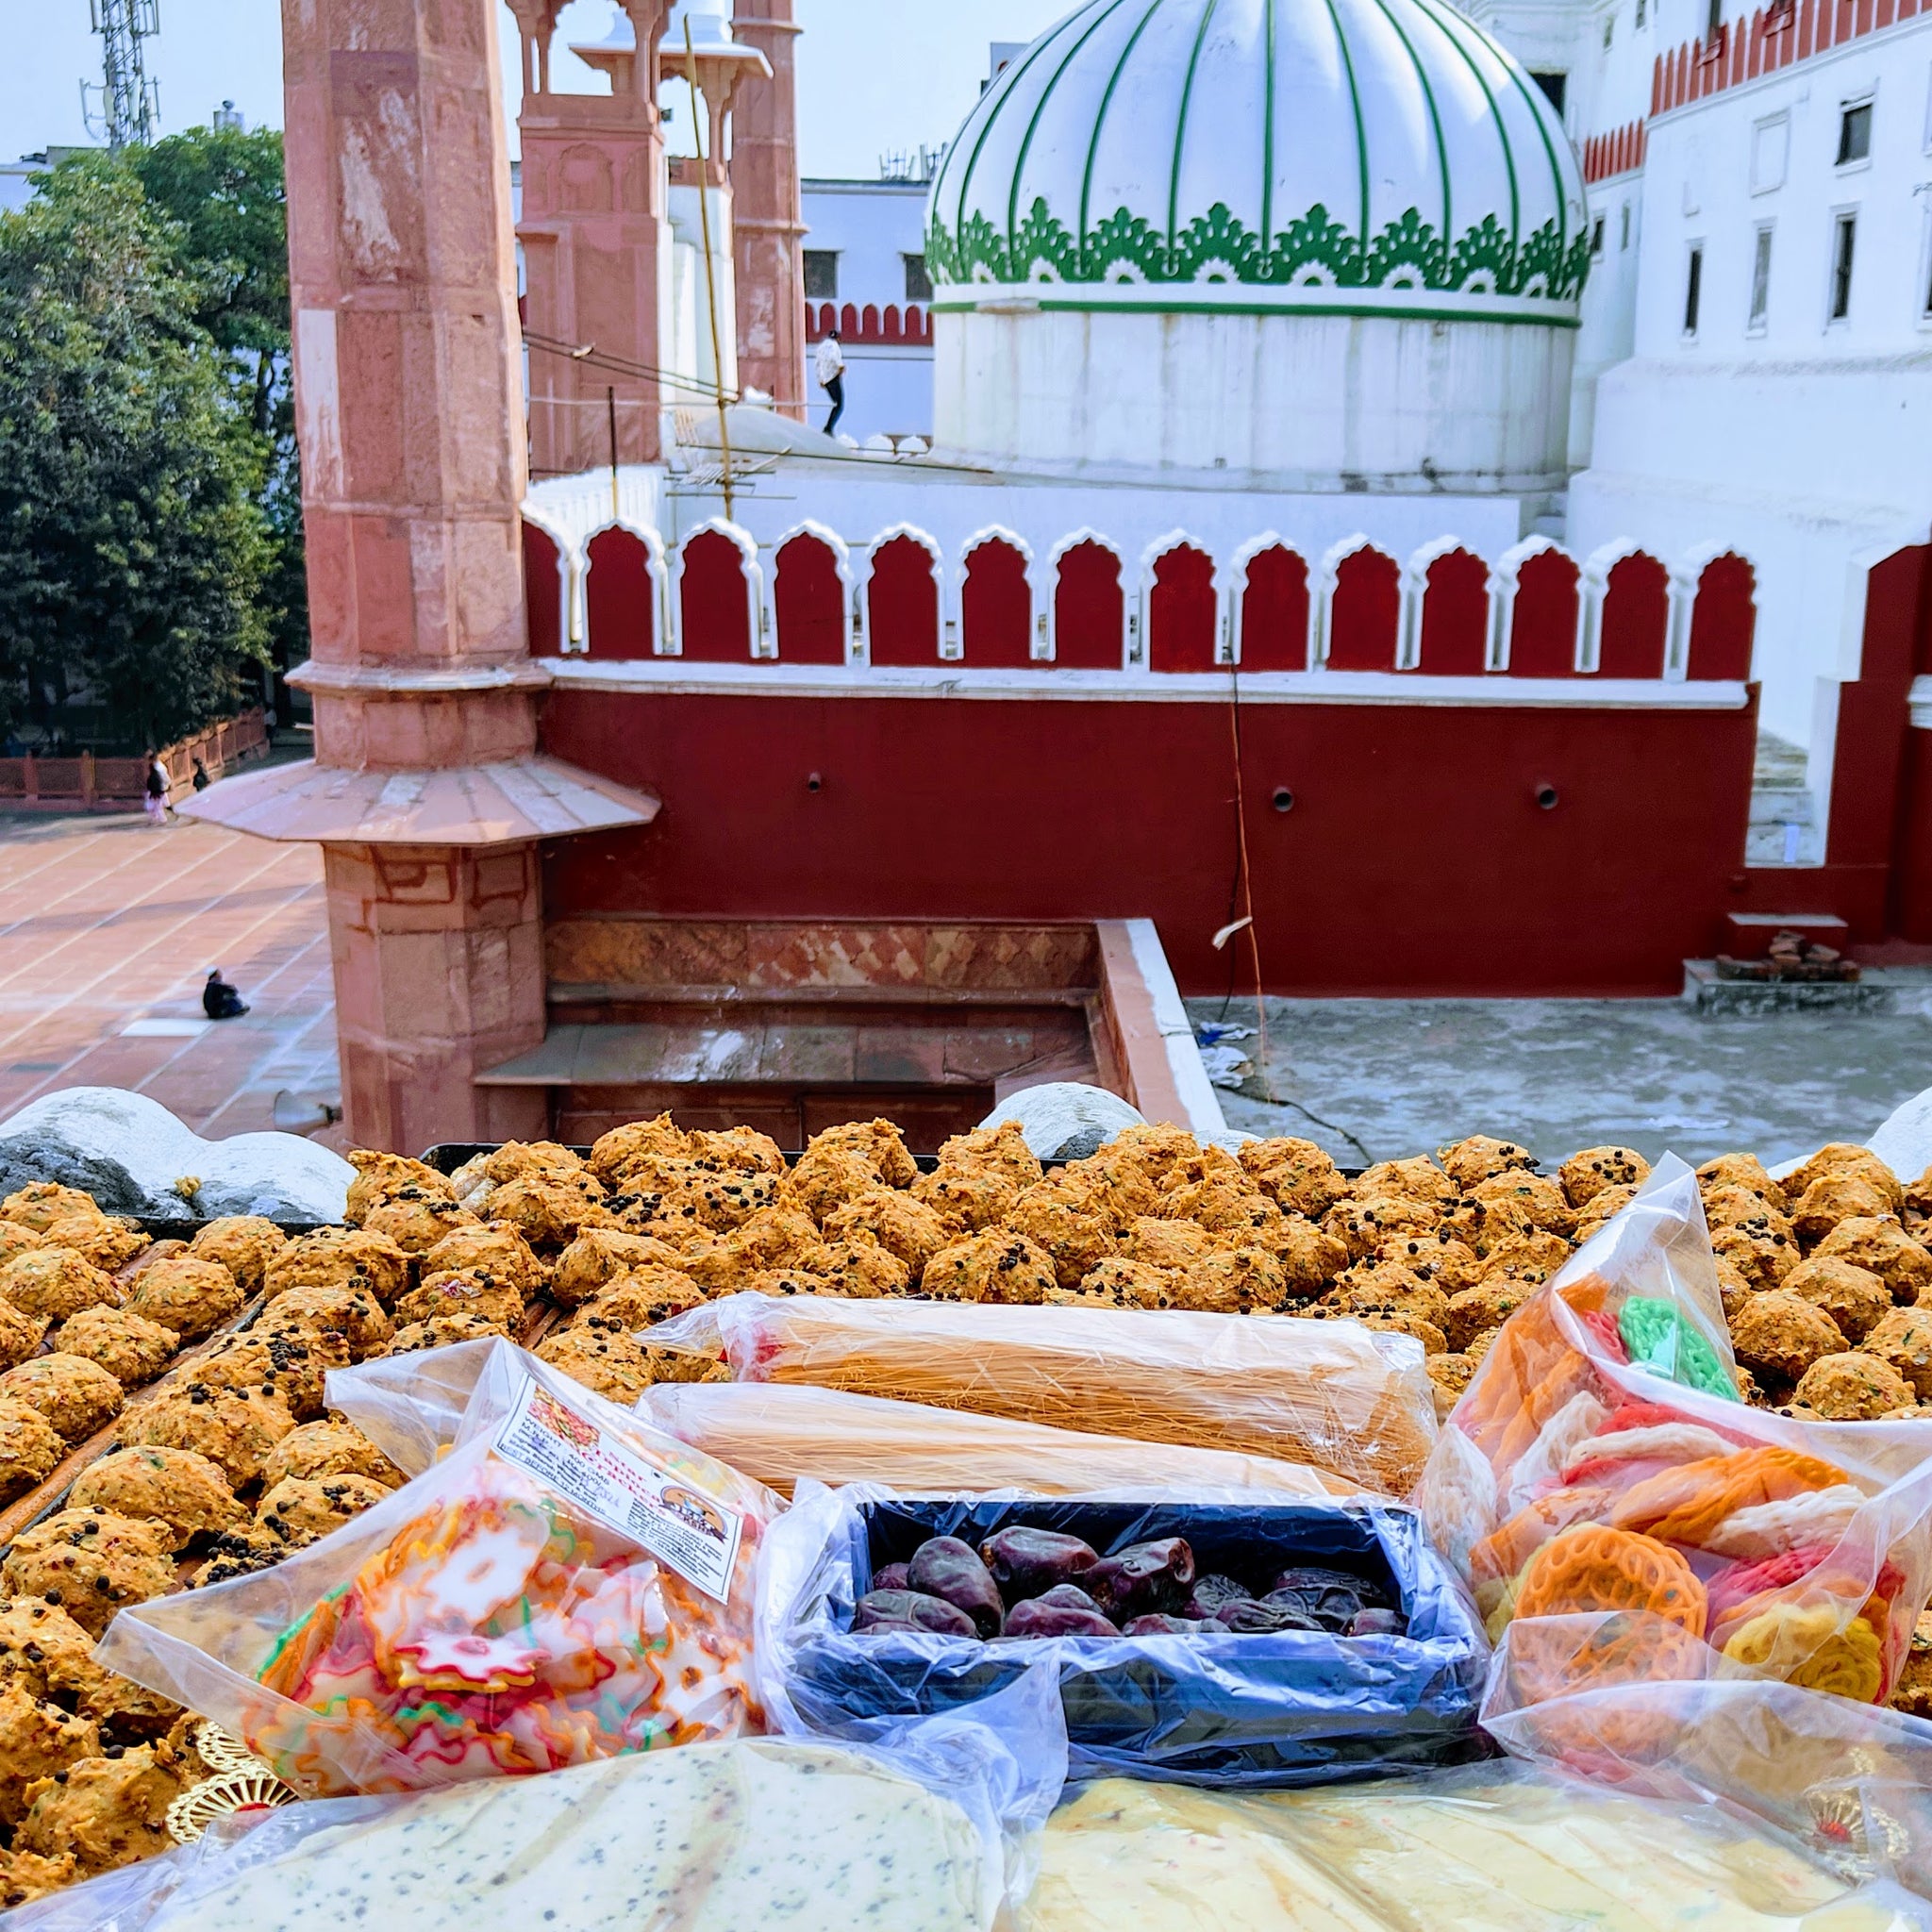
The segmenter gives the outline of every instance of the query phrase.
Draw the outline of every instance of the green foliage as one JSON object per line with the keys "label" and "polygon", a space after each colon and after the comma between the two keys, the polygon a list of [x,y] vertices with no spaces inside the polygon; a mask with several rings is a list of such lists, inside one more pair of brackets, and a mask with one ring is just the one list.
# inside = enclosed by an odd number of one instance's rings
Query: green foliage
{"label": "green foliage", "polygon": [[258,690],[258,666],[307,655],[298,478],[288,378],[288,290],[279,135],[202,129],[119,156],[75,156],[42,178],[27,208],[0,218],[0,729],[77,691],[108,708],[123,749],[168,741],[234,708]]}
{"label": "green foliage", "polygon": [[250,370],[255,428],[263,435],[273,432],[275,402],[286,403],[290,315],[282,139],[278,131],[198,128],[126,153],[124,162],[141,185],[150,207],[181,225],[176,260],[198,280],[195,319],[220,347],[236,353]]}

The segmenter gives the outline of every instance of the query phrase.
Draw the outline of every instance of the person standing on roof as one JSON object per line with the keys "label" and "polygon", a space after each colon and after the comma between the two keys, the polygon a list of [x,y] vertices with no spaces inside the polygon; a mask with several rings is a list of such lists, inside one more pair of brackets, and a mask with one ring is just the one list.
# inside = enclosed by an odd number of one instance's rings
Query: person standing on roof
{"label": "person standing on roof", "polygon": [[816,375],[818,382],[831,400],[833,407],[824,428],[827,436],[833,435],[845,407],[843,385],[845,363],[838,328],[831,328],[821,341],[816,351]]}

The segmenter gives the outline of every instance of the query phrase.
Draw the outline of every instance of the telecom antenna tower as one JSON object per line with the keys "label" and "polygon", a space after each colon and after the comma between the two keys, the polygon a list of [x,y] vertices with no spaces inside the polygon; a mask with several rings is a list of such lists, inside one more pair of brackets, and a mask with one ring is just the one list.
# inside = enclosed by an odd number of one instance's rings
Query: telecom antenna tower
{"label": "telecom antenna tower", "polygon": [[155,139],[158,122],[158,85],[145,76],[142,42],[159,31],[158,0],[90,0],[92,27],[103,42],[103,81],[97,85],[82,82],[83,111],[90,132],[105,139],[110,151],[117,153],[130,143],[147,144]]}

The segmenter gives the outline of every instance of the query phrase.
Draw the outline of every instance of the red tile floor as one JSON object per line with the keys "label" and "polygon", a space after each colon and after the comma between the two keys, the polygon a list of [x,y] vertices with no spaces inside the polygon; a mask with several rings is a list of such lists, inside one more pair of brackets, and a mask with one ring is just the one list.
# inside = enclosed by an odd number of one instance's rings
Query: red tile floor
{"label": "red tile floor", "polygon": [[[274,1095],[283,1087],[312,1100],[339,1098],[331,975],[320,852],[311,846],[273,844],[184,820],[157,828],[141,816],[58,816],[15,811],[0,813],[0,1121],[48,1090],[87,1084],[130,1088],[161,1102],[197,1132],[220,1137],[271,1127]],[[216,965],[252,1006],[243,1018],[212,1025],[202,1020],[199,989]]]}

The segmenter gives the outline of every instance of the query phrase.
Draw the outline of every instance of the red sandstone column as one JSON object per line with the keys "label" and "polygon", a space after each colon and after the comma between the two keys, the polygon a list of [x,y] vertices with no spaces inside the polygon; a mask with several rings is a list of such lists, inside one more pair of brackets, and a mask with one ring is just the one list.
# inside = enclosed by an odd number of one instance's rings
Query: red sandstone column
{"label": "red sandstone column", "polygon": [[[303,680],[314,694],[319,766],[404,773],[520,758],[536,747],[534,702],[508,674],[527,656],[519,529],[525,481],[507,152],[501,116],[494,7],[486,0],[284,0],[286,135],[295,391],[303,463],[313,661]],[[545,1027],[536,846],[531,841],[484,850],[359,845],[325,848],[348,1128],[359,1143],[417,1151],[424,1142],[541,1128],[541,1095],[499,1107],[472,1085],[476,1071],[541,1042]],[[414,780],[397,778],[399,809]],[[276,836],[303,837],[299,818]]]}
{"label": "red sandstone column", "polygon": [[418,1154],[438,1141],[541,1138],[548,1130],[546,1097],[540,1090],[475,1088],[474,1074],[541,1043],[543,1034],[541,866],[534,843],[480,850],[402,846],[325,847],[342,1094],[351,1135],[358,1142]]}
{"label": "red sandstone column", "polygon": [[730,173],[734,208],[740,382],[775,396],[784,414],[805,421],[806,384],[803,235],[797,149],[794,41],[800,30],[793,23],[791,0],[737,0],[732,25],[735,38],[764,54],[773,73],[770,80],[750,79],[734,103]]}

